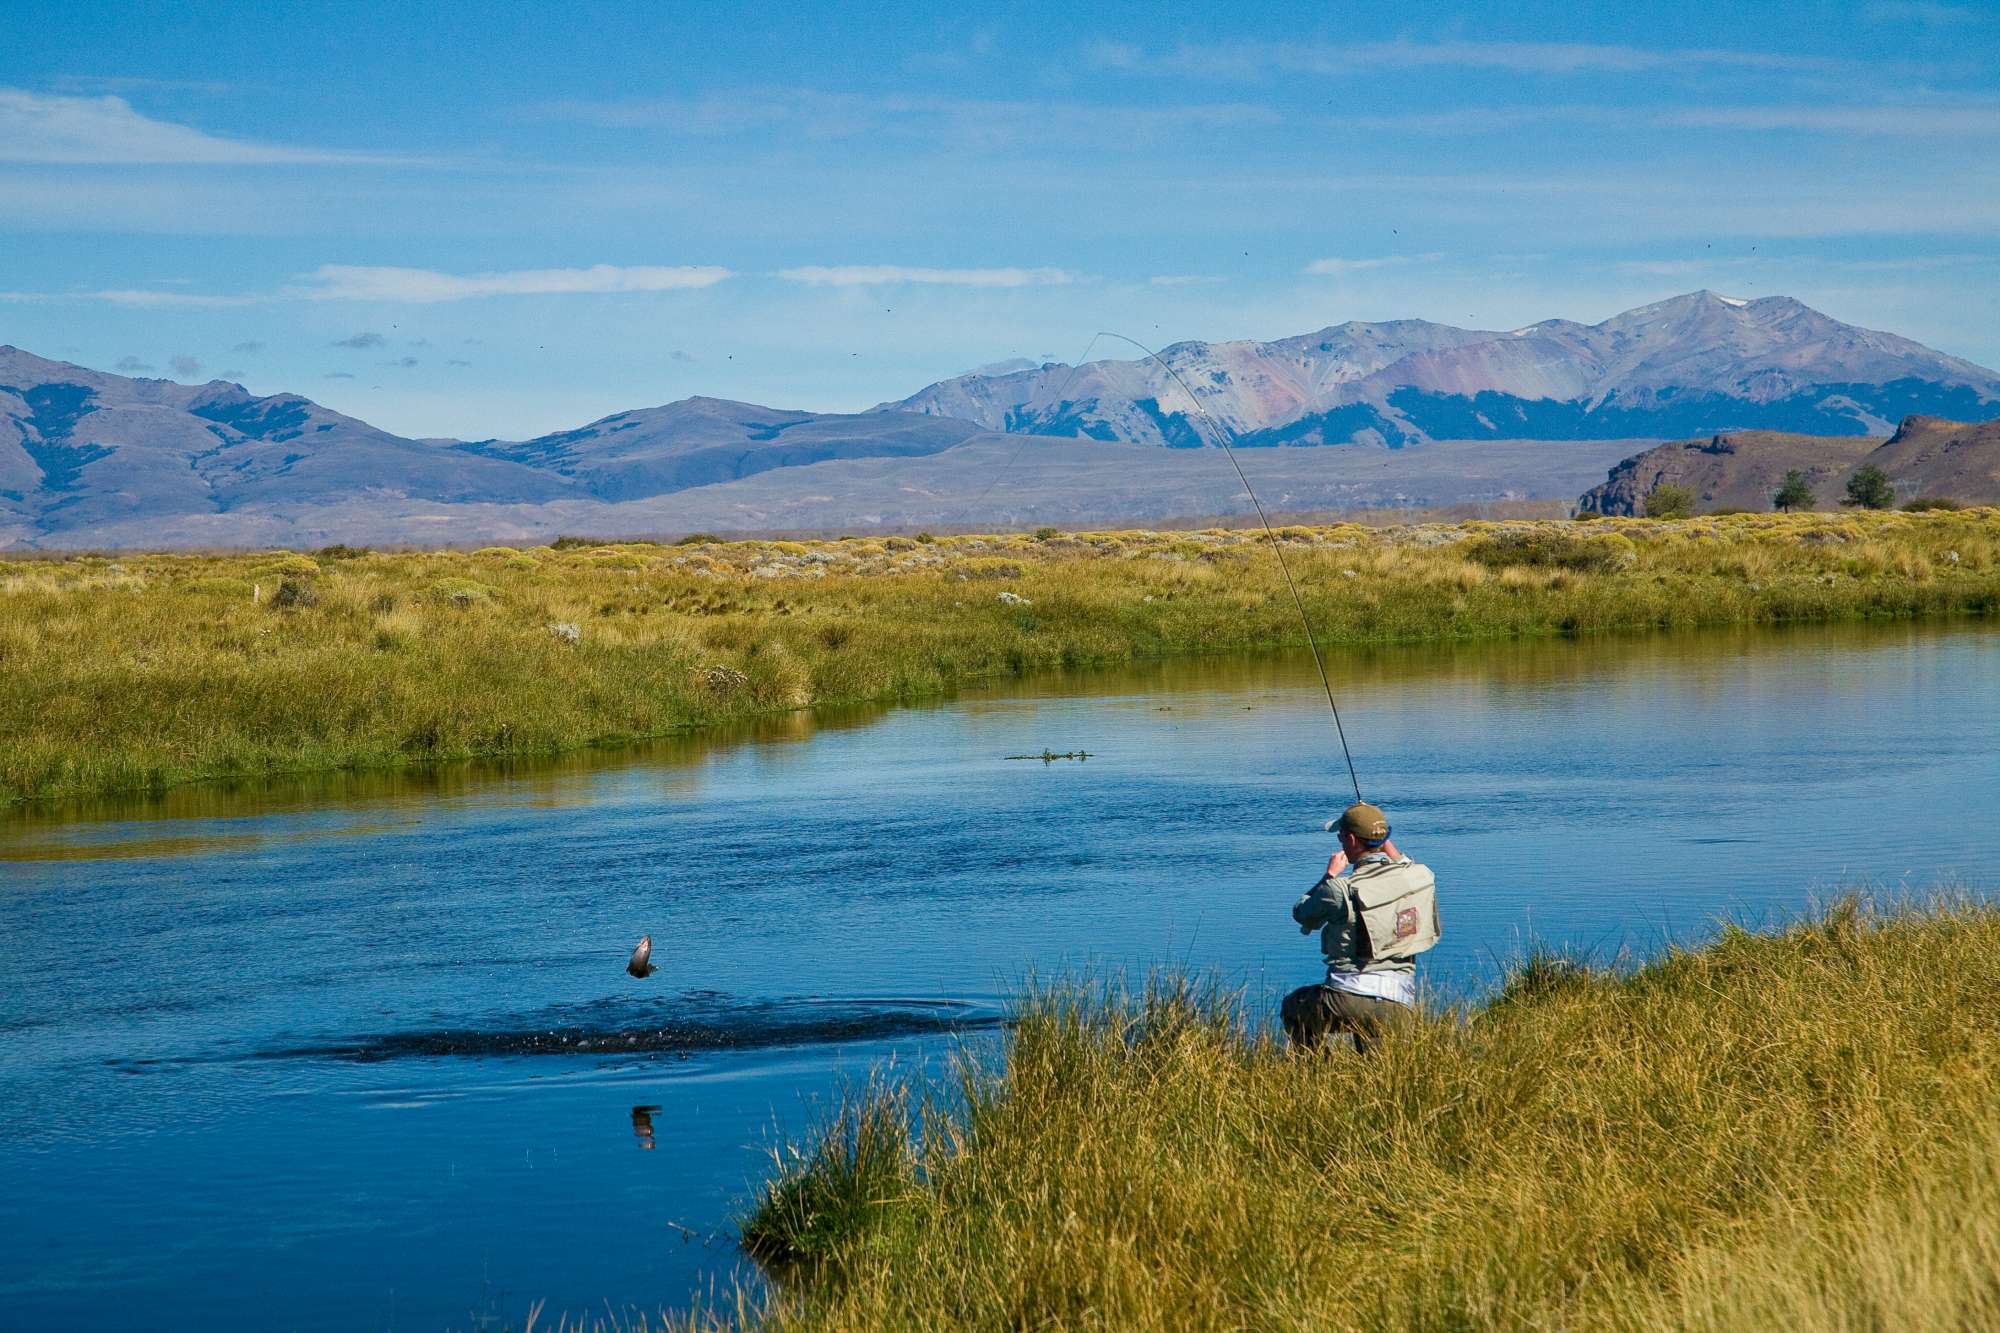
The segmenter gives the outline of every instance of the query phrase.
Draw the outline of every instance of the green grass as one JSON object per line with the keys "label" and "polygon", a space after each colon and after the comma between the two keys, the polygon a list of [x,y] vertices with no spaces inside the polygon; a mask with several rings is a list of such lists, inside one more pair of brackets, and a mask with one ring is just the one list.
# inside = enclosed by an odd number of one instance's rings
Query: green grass
{"label": "green grass", "polygon": [[[792,542],[767,541],[387,554],[130,555],[0,560],[0,803],[158,789],[185,782],[550,753],[656,736],[812,705],[934,697],[972,679],[1035,669],[1302,643],[1301,630],[1261,534],[1213,531]],[[1905,514],[1751,515],[1717,518],[1282,529],[1315,631],[1325,647],[1901,616],[1991,613],[2000,607],[2000,509]]]}
{"label": "green grass", "polygon": [[1935,1330],[2000,1328],[2000,912],[1962,899],[1881,913],[1852,900],[1770,936],[1727,930],[1710,945],[1621,972],[1539,962],[1521,970],[1489,1005],[1459,1015],[1436,1014],[1368,1061],[1338,1050],[1294,1057],[1253,1026],[1233,996],[1168,978],[1133,994],[1106,987],[1047,990],[1025,998],[999,1074],[969,1070],[951,1097],[927,1100],[881,1085],[859,1095],[819,1139],[788,1152],[744,1234],[758,1252],[792,1261],[760,1323],[772,1329],[1610,1329]]}

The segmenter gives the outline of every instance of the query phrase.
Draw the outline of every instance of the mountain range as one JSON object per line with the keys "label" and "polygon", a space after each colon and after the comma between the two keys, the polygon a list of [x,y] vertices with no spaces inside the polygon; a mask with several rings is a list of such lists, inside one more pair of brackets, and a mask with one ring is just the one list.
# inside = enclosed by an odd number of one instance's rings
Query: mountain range
{"label": "mountain range", "polygon": [[[1340,325],[1277,342],[1177,343],[1153,358],[985,367],[860,414],[810,413],[700,397],[612,415],[573,430],[516,440],[406,439],[293,394],[253,395],[240,385],[125,378],[0,346],[0,547],[532,541],[567,532],[640,535],[689,531],[1094,521],[1232,512],[1246,505],[1219,461],[1172,450],[1215,441],[1205,411],[1228,428],[1270,505],[1294,509],[1432,505],[1573,496],[1612,463],[1667,437],[1759,429],[1880,436],[1911,412],[1978,421],[2000,414],[2000,374],[1896,336],[1845,325],[1783,296],[1746,301],[1698,291],[1587,326],[1557,319],[1499,334],[1419,321]],[[1323,444],[1373,445],[1362,449],[1269,448]]]}
{"label": "mountain range", "polygon": [[1195,405],[1228,428],[1239,445],[1370,443],[1395,446],[1439,440],[1660,438],[1733,429],[1768,429],[1831,435],[1884,434],[1913,412],[1976,421],[2000,409],[2000,374],[1901,337],[1841,323],[1786,296],[1748,300],[1703,290],[1638,308],[1591,326],[1556,318],[1501,333],[1412,320],[1344,324],[1273,342],[1175,343],[1152,357],[966,375],[935,384],[877,411],[925,413],[971,421],[995,430],[1077,435],[1173,446],[1212,444]]}

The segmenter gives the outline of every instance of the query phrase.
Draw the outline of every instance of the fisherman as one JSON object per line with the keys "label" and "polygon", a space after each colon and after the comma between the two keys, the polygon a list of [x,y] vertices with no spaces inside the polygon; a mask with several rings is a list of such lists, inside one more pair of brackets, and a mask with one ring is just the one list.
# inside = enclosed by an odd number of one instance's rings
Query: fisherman
{"label": "fisherman", "polygon": [[1431,871],[1402,854],[1390,838],[1390,826],[1381,808],[1358,802],[1344,811],[1337,824],[1340,848],[1329,860],[1325,876],[1295,903],[1292,913],[1304,935],[1319,930],[1327,969],[1325,981],[1293,991],[1284,1000],[1280,1015],[1294,1049],[1309,1050],[1333,1034],[1352,1034],[1356,1049],[1365,1054],[1384,1036],[1407,1029],[1414,1018],[1415,956],[1433,946],[1441,934]]}

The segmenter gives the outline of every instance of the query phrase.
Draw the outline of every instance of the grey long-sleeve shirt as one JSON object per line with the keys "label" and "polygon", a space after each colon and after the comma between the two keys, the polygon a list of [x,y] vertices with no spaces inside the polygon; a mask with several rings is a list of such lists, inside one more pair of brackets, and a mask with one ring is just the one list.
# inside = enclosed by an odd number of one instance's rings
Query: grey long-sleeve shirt
{"label": "grey long-sleeve shirt", "polygon": [[[1296,901],[1291,913],[1305,935],[1319,930],[1330,985],[1342,986],[1342,980],[1364,975],[1387,973],[1414,974],[1415,964],[1413,959],[1376,960],[1368,955],[1365,938],[1348,889],[1350,874],[1324,877]],[[1365,853],[1356,865],[1372,862],[1405,863],[1409,858],[1394,859],[1381,852]]]}

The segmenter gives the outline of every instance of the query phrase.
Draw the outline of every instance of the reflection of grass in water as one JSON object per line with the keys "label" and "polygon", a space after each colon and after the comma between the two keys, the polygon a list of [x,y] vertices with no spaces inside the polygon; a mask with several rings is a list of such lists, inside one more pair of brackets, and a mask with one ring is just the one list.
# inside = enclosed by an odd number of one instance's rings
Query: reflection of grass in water
{"label": "reflection of grass in water", "polygon": [[1524,964],[1494,1002],[1458,1023],[1440,1016],[1368,1061],[1337,1051],[1295,1059],[1249,1028],[1235,998],[1168,981],[1137,994],[1075,990],[1030,996],[1000,1077],[972,1081],[962,1110],[913,1114],[910,1092],[875,1089],[855,1099],[817,1142],[787,1157],[745,1232],[762,1252],[802,1259],[765,1321],[775,1328],[1659,1328],[1912,1329],[1996,1327],[2000,1300],[2000,912],[1959,902],[1882,914],[1850,901],[1772,936],[1726,931],[1713,943],[1622,974],[1543,957]]}
{"label": "reflection of grass in water", "polygon": [[[553,753],[824,704],[926,698],[978,677],[1177,654],[1299,644],[1301,631],[1261,536],[1217,531],[811,543],[752,541],[691,546],[394,554],[85,557],[0,563],[0,799],[153,790],[188,781]],[[1377,530],[1351,525],[1281,530],[1321,643],[1346,646],[1994,610],[2000,603],[2000,513],[1990,509],[1928,514],[1754,515],[1664,523],[1635,520]]]}

